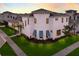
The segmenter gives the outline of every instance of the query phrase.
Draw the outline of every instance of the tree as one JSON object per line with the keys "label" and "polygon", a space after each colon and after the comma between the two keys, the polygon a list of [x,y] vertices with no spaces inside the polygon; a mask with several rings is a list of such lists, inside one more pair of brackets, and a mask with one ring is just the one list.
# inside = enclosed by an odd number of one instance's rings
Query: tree
{"label": "tree", "polygon": [[5,26],[8,26],[8,22],[4,21],[3,22]]}
{"label": "tree", "polygon": [[23,23],[22,22],[18,22],[17,28],[18,27],[19,34],[21,34],[23,26]]}
{"label": "tree", "polygon": [[71,26],[64,26],[63,32],[66,36],[70,36],[70,31],[72,30],[73,26],[69,27]]}

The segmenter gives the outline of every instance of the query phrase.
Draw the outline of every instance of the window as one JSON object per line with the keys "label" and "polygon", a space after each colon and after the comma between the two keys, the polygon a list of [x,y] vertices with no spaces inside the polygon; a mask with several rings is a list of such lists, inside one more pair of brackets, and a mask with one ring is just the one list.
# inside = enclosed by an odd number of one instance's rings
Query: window
{"label": "window", "polygon": [[10,16],[11,18],[13,17],[11,16]]}
{"label": "window", "polygon": [[36,25],[37,21],[36,18],[34,18],[34,22]]}
{"label": "window", "polygon": [[26,25],[26,19],[25,21],[25,27]]}
{"label": "window", "polygon": [[15,19],[15,17],[12,18]]}
{"label": "window", "polygon": [[33,33],[34,37],[38,36],[37,35],[37,31],[35,29]]}
{"label": "window", "polygon": [[8,18],[10,17],[8,16],[7,16]]}
{"label": "window", "polygon": [[77,19],[79,19],[79,16],[77,16]]}
{"label": "window", "polygon": [[74,19],[75,21],[75,17],[74,15]]}
{"label": "window", "polygon": [[68,22],[68,18],[66,18],[66,22]]}
{"label": "window", "polygon": [[52,30],[51,31],[52,33]]}
{"label": "window", "polygon": [[71,17],[70,15],[69,19],[73,18]]}
{"label": "window", "polygon": [[47,25],[49,23],[49,19],[47,17],[46,22]]}
{"label": "window", "polygon": [[46,37],[49,38],[50,38],[50,33],[47,29],[46,33]]}
{"label": "window", "polygon": [[29,23],[29,18],[28,20],[28,25]]}
{"label": "window", "polygon": [[61,35],[61,30],[57,30],[57,36]]}
{"label": "window", "polygon": [[42,38],[43,38],[43,31],[39,31],[39,37]]}
{"label": "window", "polygon": [[63,22],[63,17],[62,19],[62,24]]}
{"label": "window", "polygon": [[56,22],[58,19],[59,18],[55,18]]}

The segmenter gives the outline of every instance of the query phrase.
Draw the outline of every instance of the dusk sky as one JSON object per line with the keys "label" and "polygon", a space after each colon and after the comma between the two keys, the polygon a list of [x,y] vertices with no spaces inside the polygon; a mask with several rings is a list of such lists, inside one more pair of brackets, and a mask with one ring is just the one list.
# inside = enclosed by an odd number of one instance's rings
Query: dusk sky
{"label": "dusk sky", "polygon": [[79,13],[79,4],[75,3],[0,3],[0,13],[4,12],[5,11],[9,11],[15,13],[29,13],[34,10],[42,8],[56,12],[61,12],[59,13],[64,12],[65,12],[65,11],[70,9],[77,10],[78,10]]}

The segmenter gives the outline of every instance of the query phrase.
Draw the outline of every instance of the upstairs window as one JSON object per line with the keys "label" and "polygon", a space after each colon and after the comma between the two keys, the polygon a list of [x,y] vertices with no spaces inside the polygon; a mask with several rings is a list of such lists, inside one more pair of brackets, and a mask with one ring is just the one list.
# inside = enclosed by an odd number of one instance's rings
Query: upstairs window
{"label": "upstairs window", "polygon": [[34,18],[34,22],[36,25],[37,21],[36,18]]}
{"label": "upstairs window", "polygon": [[63,24],[64,20],[62,17],[62,22]]}
{"label": "upstairs window", "polygon": [[68,22],[68,18],[66,18],[66,22]]}
{"label": "upstairs window", "polygon": [[49,23],[49,19],[47,17],[46,22],[47,25]]}
{"label": "upstairs window", "polygon": [[28,19],[28,25],[29,23],[29,17]]}
{"label": "upstairs window", "polygon": [[9,16],[6,17],[9,18]]}
{"label": "upstairs window", "polygon": [[12,18],[15,19],[15,17]]}
{"label": "upstairs window", "polygon": [[77,16],[77,19],[79,19],[79,16]]}
{"label": "upstairs window", "polygon": [[56,22],[58,19],[59,18],[55,18]]}
{"label": "upstairs window", "polygon": [[25,21],[25,27],[26,25],[26,19]]}
{"label": "upstairs window", "polygon": [[11,16],[10,16],[11,18],[13,17]]}

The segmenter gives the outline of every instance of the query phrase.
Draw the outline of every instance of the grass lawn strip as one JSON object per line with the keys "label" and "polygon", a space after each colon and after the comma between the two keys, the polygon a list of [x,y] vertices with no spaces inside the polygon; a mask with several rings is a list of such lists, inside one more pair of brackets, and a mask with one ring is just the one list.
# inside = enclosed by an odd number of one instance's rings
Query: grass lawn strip
{"label": "grass lawn strip", "polygon": [[16,55],[10,46],[6,43],[0,48],[0,54],[3,56],[16,56]]}
{"label": "grass lawn strip", "polygon": [[76,49],[67,55],[70,56],[79,56],[79,48]]}

